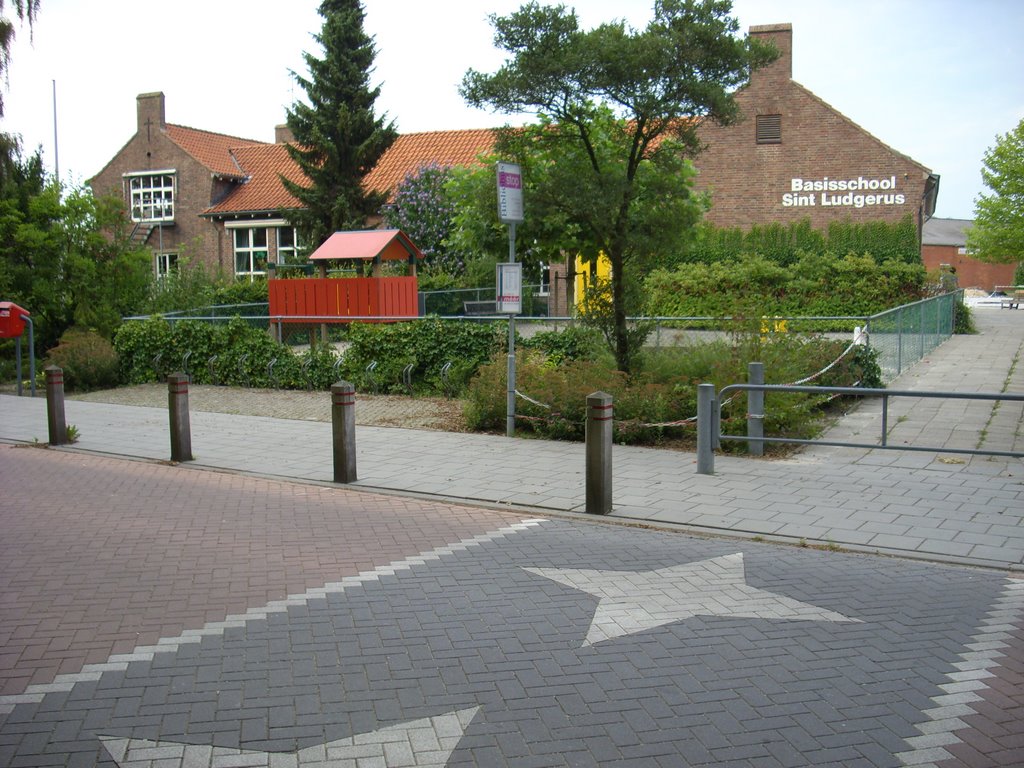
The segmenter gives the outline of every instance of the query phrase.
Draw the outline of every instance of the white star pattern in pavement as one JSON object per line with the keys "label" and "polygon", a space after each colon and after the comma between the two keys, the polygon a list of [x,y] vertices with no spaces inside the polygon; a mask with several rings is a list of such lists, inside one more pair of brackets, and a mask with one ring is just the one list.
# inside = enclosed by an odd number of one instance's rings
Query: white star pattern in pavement
{"label": "white star pattern in pavement", "polygon": [[119,768],[313,768],[353,768],[357,766],[405,766],[411,768],[443,768],[479,709],[472,707],[443,715],[389,726],[376,731],[302,749],[292,753],[275,753],[158,741],[100,736],[101,742]]}
{"label": "white star pattern in pavement", "polygon": [[696,616],[715,616],[834,622],[861,622],[845,615],[750,586],[746,583],[743,554],[737,553],[652,571],[637,572],[612,570],[541,568],[523,568],[530,572],[590,594],[600,599],[583,646],[643,631]]}

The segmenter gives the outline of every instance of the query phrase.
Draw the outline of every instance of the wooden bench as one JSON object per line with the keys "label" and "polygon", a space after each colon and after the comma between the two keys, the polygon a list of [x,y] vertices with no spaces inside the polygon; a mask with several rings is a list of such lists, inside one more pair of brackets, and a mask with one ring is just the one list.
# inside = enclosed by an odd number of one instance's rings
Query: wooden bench
{"label": "wooden bench", "polygon": [[483,316],[496,314],[496,301],[467,301],[463,302],[464,314],[468,316]]}
{"label": "wooden bench", "polygon": [[1000,308],[1014,309],[1018,309],[1022,300],[1024,297],[1024,292],[1017,291],[1013,296],[1007,296],[1001,299],[1000,304]]}

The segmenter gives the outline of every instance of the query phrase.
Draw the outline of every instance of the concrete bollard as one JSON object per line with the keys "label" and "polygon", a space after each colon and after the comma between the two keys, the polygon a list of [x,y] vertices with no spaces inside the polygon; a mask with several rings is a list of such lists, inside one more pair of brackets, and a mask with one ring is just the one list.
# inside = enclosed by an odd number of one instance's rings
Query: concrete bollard
{"label": "concrete bollard", "polygon": [[609,514],[612,510],[613,469],[612,465],[613,427],[613,397],[605,392],[596,392],[587,397],[587,412],[585,428],[586,458],[585,482],[586,486],[586,497],[585,512],[592,514]]}
{"label": "concrete bollard", "polygon": [[332,408],[332,422],[334,483],[350,483],[357,481],[355,426],[355,386],[348,382],[340,381],[331,386]]}
{"label": "concrete bollard", "polygon": [[698,384],[698,426],[697,449],[697,474],[714,474],[714,441],[717,421],[715,415],[715,388],[712,383]]}
{"label": "concrete bollard", "polygon": [[[748,390],[747,421],[747,436],[753,438],[764,438],[764,412],[765,392],[757,390]],[[765,384],[764,365],[760,362],[749,362],[748,367],[748,384],[755,385],[761,385]],[[753,456],[764,456],[764,443],[759,439],[748,441],[747,445],[749,454]]]}
{"label": "concrete bollard", "polygon": [[62,369],[56,366],[49,366],[45,370],[47,413],[49,444],[55,446],[67,444],[67,428],[65,415],[63,373]]}
{"label": "concrete bollard", "polygon": [[189,377],[183,373],[175,373],[168,376],[168,405],[170,429],[171,455],[171,460],[181,462],[193,460],[191,444],[188,390]]}

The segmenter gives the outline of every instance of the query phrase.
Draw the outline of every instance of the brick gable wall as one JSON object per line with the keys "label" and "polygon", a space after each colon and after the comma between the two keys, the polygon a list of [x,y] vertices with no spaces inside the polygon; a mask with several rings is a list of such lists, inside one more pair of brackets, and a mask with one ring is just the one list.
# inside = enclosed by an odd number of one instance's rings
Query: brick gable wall
{"label": "brick gable wall", "polygon": [[[750,83],[735,96],[743,114],[739,123],[725,128],[706,122],[698,132],[705,149],[694,162],[699,171],[696,187],[712,194],[712,207],[706,219],[717,225],[747,228],[755,224],[786,223],[808,219],[819,230],[836,220],[897,222],[909,213],[918,223],[929,170],[891,149],[791,79],[792,31],[790,25],[751,28],[751,36],[774,43],[782,55],[772,64],[754,74]],[[757,115],[781,115],[781,144],[758,144],[756,140]],[[894,189],[822,190],[794,189],[807,181],[827,183],[825,179],[846,183],[864,178],[864,185],[892,185]]]}

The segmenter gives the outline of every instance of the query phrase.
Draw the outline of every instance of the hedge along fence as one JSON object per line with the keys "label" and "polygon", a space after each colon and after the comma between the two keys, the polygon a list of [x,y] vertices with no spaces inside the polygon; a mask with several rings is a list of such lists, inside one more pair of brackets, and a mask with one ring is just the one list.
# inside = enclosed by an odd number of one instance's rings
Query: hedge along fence
{"label": "hedge along fence", "polygon": [[299,354],[273,340],[265,331],[253,328],[240,318],[234,318],[224,325],[213,325],[199,320],[183,320],[170,323],[157,315],[146,320],[124,323],[115,335],[114,346],[119,355],[121,381],[131,384],[161,381],[171,372],[186,371],[196,384],[220,384],[265,387],[325,389],[330,386],[337,355],[331,348],[312,347]]}
{"label": "hedge along fence", "polygon": [[700,227],[696,241],[689,251],[678,258],[676,262],[709,264],[721,261],[734,261],[754,254],[783,266],[796,264],[804,254],[826,255],[867,254],[880,264],[890,260],[910,264],[921,264],[917,227],[910,215],[896,223],[878,222],[856,223],[852,221],[832,222],[825,233],[814,229],[808,219],[788,224],[755,225],[748,230],[737,228],[719,228],[707,223]]}
{"label": "hedge along fence", "polygon": [[[444,322],[434,318],[391,324],[351,324],[346,333],[348,349],[343,355],[331,346],[316,345],[297,352],[239,318],[217,325],[198,320],[169,321],[158,316],[123,324],[113,342],[120,361],[120,380],[129,384],[161,381],[170,372],[187,370],[194,382],[259,387],[328,389],[333,382],[344,377],[363,390],[378,389],[383,392],[403,392],[402,371],[410,364],[415,390],[426,393],[439,393],[453,387],[462,387],[481,364],[501,350],[507,327],[504,323],[485,324]],[[365,370],[372,362],[378,363],[371,377]],[[440,370],[450,362],[445,382]]]}
{"label": "hedge along fence", "polygon": [[[517,391],[523,395],[517,402],[517,427],[546,438],[582,440],[585,430],[585,397],[596,390],[613,395],[615,408],[614,440],[626,444],[656,444],[666,440],[695,438],[698,384],[711,381],[720,386],[746,380],[748,362],[763,362],[767,383],[790,384],[818,373],[812,382],[822,386],[882,386],[874,351],[864,346],[848,346],[845,342],[793,334],[749,334],[738,335],[733,341],[717,341],[685,348],[644,351],[642,371],[629,377],[600,362],[574,359],[555,366],[539,351],[526,351],[517,361]],[[465,412],[470,430],[504,430],[506,414],[506,370],[503,360],[484,365],[467,390]],[[825,398],[797,393],[772,393],[764,430],[796,437],[813,437],[819,432]],[[746,402],[737,400],[723,405],[723,419],[746,419]]]}
{"label": "hedge along fence", "polygon": [[[866,317],[920,298],[924,289],[925,271],[922,265],[889,260],[879,265],[872,257],[851,255],[839,259],[825,254],[805,254],[790,268],[759,256],[709,264],[684,264],[673,270],[656,270],[646,277],[645,286],[648,293],[648,313],[655,316],[670,317],[760,318],[765,316],[796,317]],[[817,322],[816,330],[849,330],[849,321]]]}

